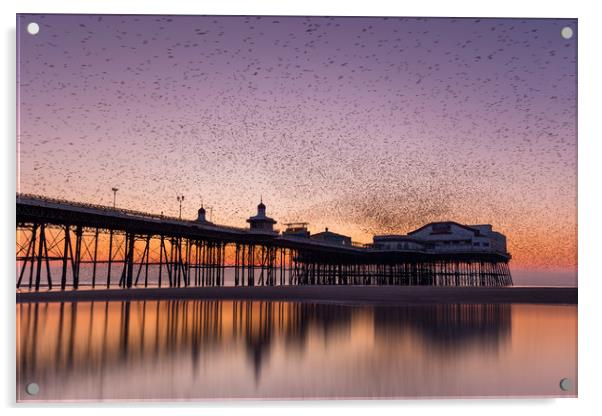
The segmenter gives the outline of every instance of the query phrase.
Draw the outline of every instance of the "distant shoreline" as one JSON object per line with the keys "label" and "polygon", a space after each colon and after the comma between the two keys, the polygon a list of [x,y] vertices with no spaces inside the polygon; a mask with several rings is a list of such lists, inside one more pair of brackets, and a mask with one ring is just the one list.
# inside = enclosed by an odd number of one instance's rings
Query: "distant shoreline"
{"label": "distant shoreline", "polygon": [[274,286],[272,287],[200,287],[178,288],[88,289],[60,291],[22,292],[16,294],[16,303],[41,302],[114,301],[141,300],[230,300],[275,301],[328,303],[363,305],[392,305],[451,304],[503,304],[510,303],[553,304],[577,304],[579,290],[575,287],[447,287],[407,286]]}

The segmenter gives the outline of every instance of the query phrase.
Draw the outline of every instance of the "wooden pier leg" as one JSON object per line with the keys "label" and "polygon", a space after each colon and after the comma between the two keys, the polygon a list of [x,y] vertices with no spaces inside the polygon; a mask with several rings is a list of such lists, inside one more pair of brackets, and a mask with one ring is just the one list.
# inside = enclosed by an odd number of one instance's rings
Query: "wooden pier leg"
{"label": "wooden pier leg", "polygon": [[168,274],[169,287],[173,287],[173,277],[172,279],[173,271],[173,263],[172,265],[173,257],[173,238],[170,238],[166,241],[169,241],[170,245],[170,250],[168,255],[167,250],[166,244],[164,247],[165,251],[164,253],[165,257],[165,267]]}
{"label": "wooden pier leg", "polygon": [[220,266],[219,268],[220,262],[220,243],[215,243],[213,248],[214,254],[214,278],[213,285],[215,286],[219,286],[221,279],[220,273],[221,271]]}
{"label": "wooden pier leg", "polygon": [[220,279],[219,256],[220,255],[219,248],[219,243],[215,243],[213,246],[213,286],[219,286]]}
{"label": "wooden pier leg", "polygon": [[[245,271],[247,264],[246,260],[247,258],[247,245],[243,243],[241,251],[241,265],[240,269],[241,275],[241,285],[245,287]],[[248,277],[248,272],[247,275]]]}
{"label": "wooden pier leg", "polygon": [[454,284],[455,286],[459,286],[460,285],[459,278],[460,280],[459,271],[459,262],[457,261],[455,262],[454,263]]}
{"label": "wooden pier leg", "polygon": [[227,251],[228,243],[224,243],[223,245],[222,264],[222,286],[225,286],[225,280],[227,268]]}
{"label": "wooden pier leg", "polygon": [[273,248],[269,246],[266,249],[266,285],[271,286],[272,286],[273,282]]}
{"label": "wooden pier leg", "polygon": [[128,246],[128,234],[126,231],[124,234],[124,241],[123,245],[124,249],[123,256],[123,266],[118,286],[121,287],[125,287],[126,276],[127,268]]}
{"label": "wooden pier leg", "polygon": [[266,250],[265,246],[262,245],[261,248],[261,271],[259,279],[259,285],[262,286],[264,285],[264,276],[265,264],[266,254]]}
{"label": "wooden pier leg", "polygon": [[178,240],[175,238],[171,238],[171,254],[170,252],[171,257],[170,259],[172,274],[172,283],[173,287],[178,287],[178,261],[177,263],[178,255]]}
{"label": "wooden pier leg", "polygon": [[266,256],[265,261],[265,268],[266,272],[265,279],[265,285],[271,286],[272,272],[272,248],[268,246],[267,245],[265,252]]}
{"label": "wooden pier leg", "polygon": [[286,249],[282,248],[280,250],[280,284],[281,286],[285,284],[286,275],[285,274],[286,264],[285,259],[286,261]]}
{"label": "wooden pier leg", "polygon": [[479,280],[479,286],[485,286],[486,270],[486,264],[483,262],[480,263]]}
{"label": "wooden pier leg", "polygon": [[68,259],[68,252],[70,245],[70,226],[65,224],[65,231],[64,240],[62,265],[61,284],[61,289],[65,291],[66,285],[66,278]]}
{"label": "wooden pier leg", "polygon": [[41,223],[40,228],[39,243],[37,255],[37,264],[36,273],[35,286],[35,290],[38,291],[40,286],[41,272],[42,260],[43,262],[45,231],[45,224]]}
{"label": "wooden pier leg", "polygon": [[206,274],[207,254],[207,242],[203,242],[201,248],[202,267],[201,270],[201,285],[204,286],[206,285]]}
{"label": "wooden pier leg", "polygon": [[254,286],[255,284],[254,280],[255,268],[255,246],[251,245],[249,249],[249,273],[248,286]]}
{"label": "wooden pier leg", "polygon": [[246,255],[245,259],[246,265],[246,286],[250,286],[251,271],[250,266],[251,268],[251,245],[247,245],[246,250]]}
{"label": "wooden pier leg", "polygon": [[129,238],[129,246],[127,260],[127,267],[126,286],[128,289],[132,287],[133,280],[134,254],[135,240],[135,236],[132,232]]}
{"label": "wooden pier leg", "polygon": [[45,261],[46,265],[47,283],[49,289],[52,289],[53,285],[52,284],[49,255],[48,251],[47,242],[46,238],[44,238],[44,243]]}
{"label": "wooden pier leg", "polygon": [[212,266],[213,258],[212,244],[211,242],[207,242],[205,247],[206,253],[206,259],[205,257],[206,263],[205,267],[206,269],[205,284],[208,286],[212,286],[212,282],[213,274]]}
{"label": "wooden pier leg", "polygon": [[503,266],[503,263],[498,262],[496,266],[497,272],[497,285],[500,286],[505,286]]}
{"label": "wooden pier leg", "polygon": [[239,245],[240,244],[236,243],[235,248],[235,252],[234,271],[234,280],[235,286],[238,286],[239,284],[238,268],[239,258]]}
{"label": "wooden pier leg", "polygon": [[207,271],[208,275],[207,280],[207,284],[208,286],[212,286],[214,285],[215,277],[215,266],[214,268],[215,258],[214,246],[213,242],[210,242],[207,247],[208,251],[208,260]]}
{"label": "wooden pier leg", "polygon": [[221,242],[220,242],[217,247],[218,255],[218,260],[217,264],[218,268],[218,286],[223,286],[225,281],[225,244]]}
{"label": "wooden pier leg", "polygon": [[268,286],[273,286],[274,280],[274,248],[268,246],[267,249],[267,265],[266,263],[267,271],[267,282],[266,282]]}
{"label": "wooden pier leg", "polygon": [[[163,251],[165,259],[165,267],[168,274],[168,277],[169,287],[172,287],[173,280],[172,279],[172,272],[170,262],[170,258],[167,253],[164,239],[163,241]],[[173,253],[173,248],[170,244],[170,254]]]}
{"label": "wooden pier leg", "polygon": [[178,238],[176,244],[176,257],[177,267],[176,265],[177,271],[177,287],[182,287],[183,268],[182,249],[182,245],[183,243],[181,238]]}
{"label": "wooden pier leg", "polygon": [[173,241],[174,245],[174,254],[173,263],[174,267],[173,271],[174,277],[174,287],[181,287],[181,279],[180,256],[180,239],[176,237]]}
{"label": "wooden pier leg", "polygon": [[210,286],[215,286],[216,282],[217,273],[216,266],[216,254],[215,245],[212,241],[209,246],[209,269],[210,277],[209,282]]}
{"label": "wooden pier leg", "polygon": [[211,286],[214,284],[212,283],[213,277],[213,257],[212,242],[207,242],[206,247],[206,284],[207,286]]}
{"label": "wooden pier leg", "polygon": [[150,248],[151,237],[150,234],[147,236],[146,245],[146,253],[145,272],[145,277],[144,288],[148,287],[148,270],[149,266]]}
{"label": "wooden pier leg", "polygon": [[138,270],[136,276],[136,278],[134,282],[134,286],[137,286],[139,281],[140,274],[145,260],[148,247],[148,241],[149,240],[145,239],[145,247],[142,254],[140,258],[140,262],[138,266]]}
{"label": "wooden pier leg", "polygon": [[198,264],[199,270],[199,286],[204,286],[204,274],[203,276],[204,270],[204,244],[203,240],[198,242],[199,248],[199,260]]}
{"label": "wooden pier leg", "polygon": [[109,242],[108,263],[107,280],[106,287],[108,288],[110,287],[111,277],[112,256],[113,238],[113,231],[114,230],[110,229],[109,236]]}
{"label": "wooden pier leg", "polygon": [[293,250],[290,249],[286,252],[288,252],[288,273],[287,271],[288,283],[289,285],[293,284],[293,258],[294,254]]}
{"label": "wooden pier leg", "polygon": [[32,251],[32,238],[30,237],[29,239],[28,248],[22,264],[20,273],[19,278],[17,282],[17,287],[18,289],[21,285],[22,279],[23,277],[29,261],[30,254]]}
{"label": "wooden pier leg", "polygon": [[191,278],[190,273],[191,253],[191,240],[187,238],[186,243],[186,286],[190,286],[190,282]]}
{"label": "wooden pier leg", "polygon": [[96,226],[94,239],[95,241],[94,247],[93,262],[92,285],[93,288],[95,288],[96,282],[97,256],[98,250],[98,244],[99,230]]}
{"label": "wooden pier leg", "polygon": [[218,273],[217,262],[217,243],[212,243],[211,248],[211,286],[216,286],[217,284]]}
{"label": "wooden pier leg", "polygon": [[164,237],[161,233],[160,238],[160,245],[159,252],[160,256],[159,261],[158,285],[160,288],[162,284],[162,278],[163,258],[163,253],[165,249],[164,244]]}
{"label": "wooden pier leg", "polygon": [[199,257],[200,251],[199,241],[195,241],[195,286],[199,286],[199,271],[200,261]]}
{"label": "wooden pier leg", "polygon": [[81,252],[82,236],[83,232],[82,228],[79,224],[76,228],[76,240],[75,259],[75,263],[74,270],[75,268],[74,283],[74,287],[76,290],[79,286],[79,277],[81,261]]}
{"label": "wooden pier leg", "polygon": [[36,236],[38,227],[38,223],[33,225],[32,236],[32,245],[33,249],[32,251],[30,269],[29,278],[29,282],[28,286],[31,290],[33,286],[33,273],[36,255],[35,251],[36,245]]}
{"label": "wooden pier leg", "polygon": [[221,268],[222,262],[222,244],[220,241],[216,246],[216,273],[217,278],[216,283],[217,286],[220,286],[222,281],[222,266]]}
{"label": "wooden pier leg", "polygon": [[266,247],[267,252],[266,265],[266,285],[273,286],[276,282],[276,248],[271,246]]}

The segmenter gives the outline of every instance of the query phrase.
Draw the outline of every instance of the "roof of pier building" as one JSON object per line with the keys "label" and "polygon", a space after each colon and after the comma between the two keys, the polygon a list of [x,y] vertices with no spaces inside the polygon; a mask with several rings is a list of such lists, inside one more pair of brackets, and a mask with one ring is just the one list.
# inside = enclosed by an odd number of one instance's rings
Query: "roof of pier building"
{"label": "roof of pier building", "polygon": [[476,236],[480,235],[481,230],[468,225],[461,224],[453,221],[445,221],[443,222],[431,222],[415,230],[408,232],[407,236],[421,236],[417,238],[421,238],[424,236],[454,234],[460,233],[465,234],[469,233]]}
{"label": "roof of pier building", "polygon": [[423,243],[423,241],[415,238],[408,235],[392,234],[389,234],[385,235],[376,235],[372,237],[375,242],[378,241],[389,242],[387,241],[395,242],[399,241],[406,242],[410,242]]}
{"label": "roof of pier building", "polygon": [[351,245],[351,237],[336,233],[332,232],[327,228],[325,228],[325,231],[318,233],[313,234],[309,237],[312,239],[339,243],[343,245]]}

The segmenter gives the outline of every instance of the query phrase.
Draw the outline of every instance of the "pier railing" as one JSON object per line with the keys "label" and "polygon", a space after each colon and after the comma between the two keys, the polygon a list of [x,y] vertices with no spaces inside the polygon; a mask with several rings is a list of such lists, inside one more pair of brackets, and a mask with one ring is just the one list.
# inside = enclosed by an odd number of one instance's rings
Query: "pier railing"
{"label": "pier railing", "polygon": [[195,225],[203,227],[226,229],[241,232],[248,232],[246,228],[225,225],[208,222],[202,223],[194,220],[184,219],[178,217],[141,211],[96,204],[81,202],[75,202],[68,200],[37,195],[33,194],[17,193],[17,204],[21,200],[27,200],[37,202],[44,202],[61,206],[61,208],[67,207],[88,209],[98,211],[110,215],[122,215],[130,217],[134,217],[157,220],[164,222],[178,223],[190,225]]}

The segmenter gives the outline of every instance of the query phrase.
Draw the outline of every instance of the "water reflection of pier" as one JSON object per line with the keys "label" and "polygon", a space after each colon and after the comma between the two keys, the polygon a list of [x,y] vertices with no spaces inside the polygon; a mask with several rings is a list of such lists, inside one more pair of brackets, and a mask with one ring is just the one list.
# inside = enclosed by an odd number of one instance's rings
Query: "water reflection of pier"
{"label": "water reflection of pier", "polygon": [[339,334],[349,337],[358,316],[372,320],[374,337],[385,337],[388,344],[393,345],[401,339],[418,334],[426,349],[461,349],[471,345],[496,347],[510,334],[511,318],[510,305],[436,305],[393,307],[355,307],[325,304],[245,301],[171,301],[48,303],[18,304],[18,365],[21,380],[29,380],[32,376],[41,381],[46,377],[66,376],[79,373],[101,374],[108,369],[120,366],[155,366],[167,360],[189,357],[191,368],[197,368],[199,363],[228,348],[244,348],[257,380],[260,376],[262,367],[269,358],[274,344],[279,342],[284,345],[288,354],[303,354],[307,347],[309,334],[316,330],[328,343],[328,336]]}
{"label": "water reflection of pier", "polygon": [[497,348],[502,340],[509,337],[511,328],[511,306],[504,304],[450,304],[446,305],[428,305],[405,307],[383,307],[375,308],[374,312],[375,334],[382,337],[398,336],[406,330],[411,329],[421,335],[427,344],[433,348],[443,348],[447,350],[464,348],[472,344]]}

